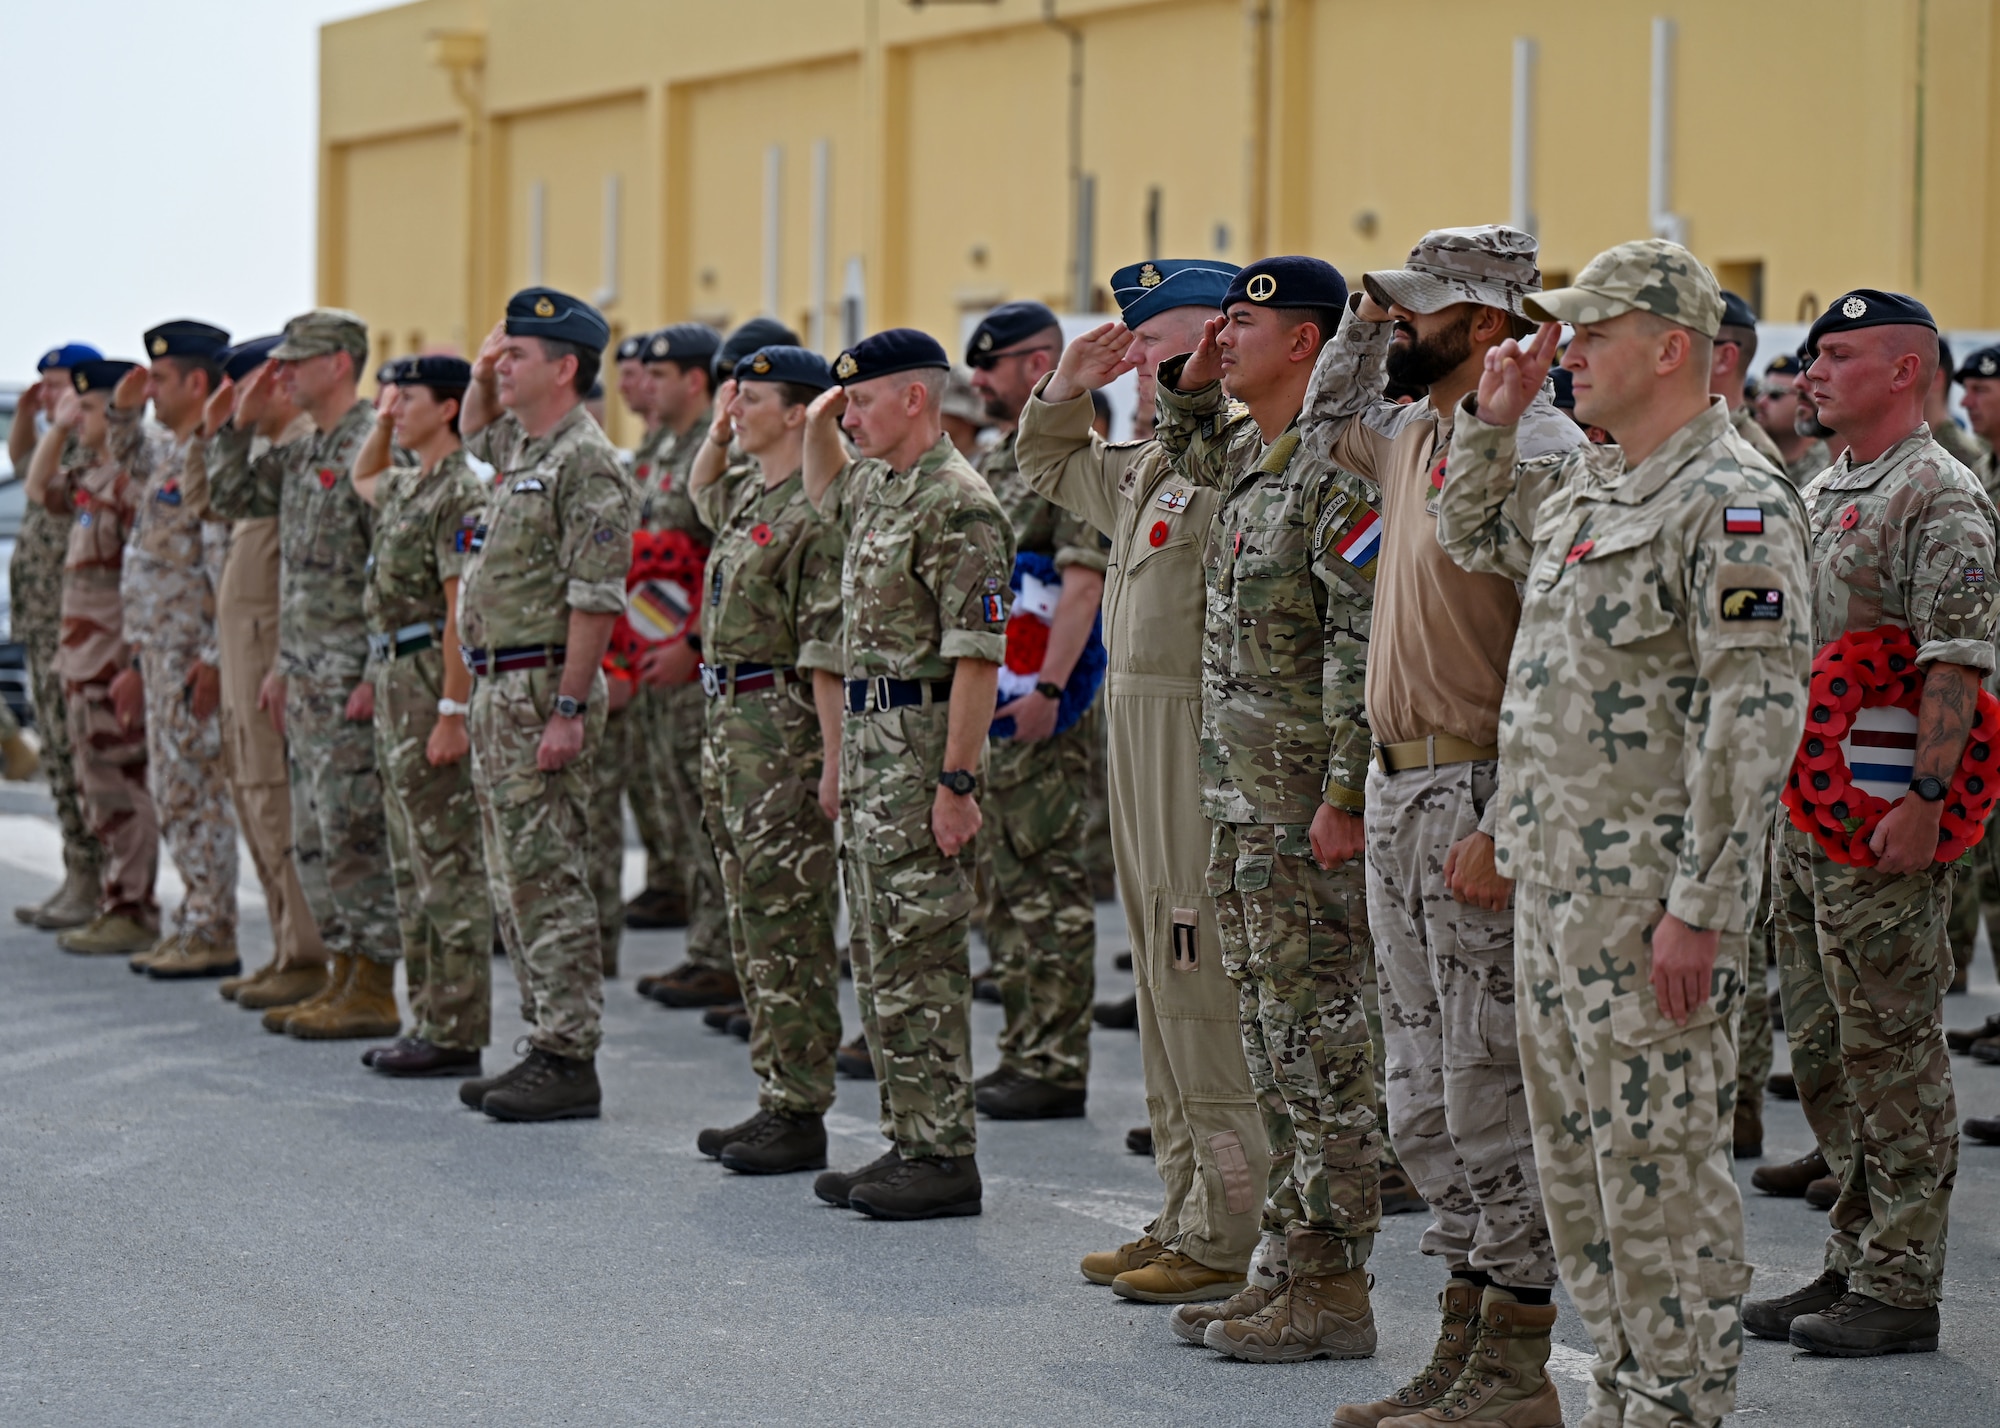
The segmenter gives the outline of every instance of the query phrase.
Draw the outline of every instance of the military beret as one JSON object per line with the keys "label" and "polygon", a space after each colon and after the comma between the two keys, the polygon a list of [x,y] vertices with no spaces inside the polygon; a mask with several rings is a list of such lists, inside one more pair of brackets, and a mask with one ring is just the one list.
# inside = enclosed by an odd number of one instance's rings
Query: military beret
{"label": "military beret", "polygon": [[376,381],[378,385],[392,385],[396,383],[405,363],[406,358],[394,358],[384,362],[376,371]]}
{"label": "military beret", "polygon": [[369,344],[366,324],[359,316],[345,310],[316,308],[287,320],[280,343],[269,353],[272,361],[299,361],[343,351],[349,353],[357,367],[367,358]]}
{"label": "military beret", "polygon": [[1954,378],[1961,382],[1968,378],[1989,378],[2000,377],[2000,344],[1981,348],[1969,354],[1965,362],[1953,374]]}
{"label": "military beret", "polygon": [[1734,326],[1755,329],[1757,325],[1757,318],[1746,300],[1740,296],[1727,290],[1722,290],[1723,307],[1722,326]]}
{"label": "military beret", "polygon": [[615,360],[619,362],[641,360],[650,334],[642,332],[629,335],[619,342],[615,352]]}
{"label": "military beret", "polygon": [[216,360],[229,344],[229,334],[226,330],[194,320],[175,320],[155,326],[144,334],[145,349],[152,358],[171,356]]}
{"label": "military beret", "polygon": [[787,383],[823,391],[835,385],[832,369],[822,356],[797,345],[775,344],[761,348],[739,360],[734,367],[733,377],[740,384],[746,382]]}
{"label": "military beret", "polygon": [[667,326],[645,336],[642,359],[647,362],[673,361],[685,367],[708,365],[723,343],[722,335],[712,326],[696,323],[680,323]]}
{"label": "military beret", "polygon": [[1575,401],[1573,387],[1573,374],[1568,370],[1558,366],[1551,371],[1550,378],[1553,388],[1551,398],[1552,404],[1558,408],[1567,411],[1574,411]]}
{"label": "military beret", "polygon": [[1797,354],[1787,353],[1774,358],[1766,368],[1764,374],[1766,378],[1783,378],[1796,377],[1805,370],[1805,365]]}
{"label": "military beret", "polygon": [[1051,329],[1056,329],[1060,341],[1060,321],[1052,310],[1042,303],[1031,301],[1017,301],[1003,304],[990,310],[974,329],[968,341],[965,363],[975,368],[991,366],[995,354]]}
{"label": "military beret", "polygon": [[129,361],[97,358],[80,362],[70,369],[71,382],[74,390],[80,394],[95,391],[111,392],[127,372],[138,369],[140,364]]}
{"label": "military beret", "polygon": [[46,372],[52,369],[73,370],[85,362],[102,360],[102,352],[93,346],[82,343],[69,343],[48,351],[37,361],[37,372]]}
{"label": "military beret", "polygon": [[382,379],[389,384],[426,386],[463,389],[471,384],[471,364],[462,358],[443,354],[409,355],[388,365],[384,372],[393,370],[392,374]]}
{"label": "military beret", "polygon": [[225,349],[219,357],[226,379],[239,382],[245,379],[268,359],[270,353],[281,340],[279,335],[274,334],[248,340]]}
{"label": "military beret", "polygon": [[1816,357],[1820,341],[1827,335],[1885,325],[1916,325],[1936,331],[1936,322],[1926,306],[1908,295],[1869,289],[1856,289],[1838,298],[1811,326],[1806,337],[1806,350]]}
{"label": "military beret", "polygon": [[758,317],[747,321],[731,331],[716,350],[712,365],[712,372],[718,381],[731,374],[739,361],[762,347],[780,345],[801,345],[800,335],[774,318]]}
{"label": "military beret", "polygon": [[1129,328],[1136,328],[1157,314],[1178,307],[1191,306],[1220,310],[1223,298],[1239,270],[1235,265],[1213,260],[1180,260],[1162,259],[1121,267],[1110,276],[1112,295],[1120,304],[1122,321]]}
{"label": "military beret", "polygon": [[1644,311],[1713,339],[1723,320],[1724,300],[1712,272],[1681,245],[1665,239],[1649,238],[1619,244],[1593,257],[1570,286],[1524,298],[1523,313],[1533,321],[1587,324],[1609,321],[1635,310]]}
{"label": "military beret", "polygon": [[610,330],[607,321],[596,308],[580,299],[548,287],[530,287],[517,292],[509,300],[505,308],[504,329],[507,335],[533,337],[566,342],[601,353],[609,340]]}
{"label": "military beret", "polygon": [[1348,287],[1338,270],[1323,260],[1305,256],[1279,256],[1259,260],[1239,270],[1221,299],[1224,310],[1240,302],[1269,307],[1343,309],[1348,299]]}
{"label": "military beret", "polygon": [[929,334],[910,328],[892,328],[874,334],[839,354],[833,366],[834,375],[841,384],[848,385],[902,372],[936,368],[949,372],[951,364],[944,348]]}

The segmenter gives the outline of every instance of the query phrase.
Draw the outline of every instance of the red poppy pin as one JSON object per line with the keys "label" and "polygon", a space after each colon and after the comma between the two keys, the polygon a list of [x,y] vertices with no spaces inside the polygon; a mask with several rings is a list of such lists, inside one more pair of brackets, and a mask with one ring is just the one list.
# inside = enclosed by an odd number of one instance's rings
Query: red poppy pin
{"label": "red poppy pin", "polygon": [[766,523],[759,523],[750,532],[751,539],[759,547],[767,546],[772,538],[772,532],[770,526]]}
{"label": "red poppy pin", "polygon": [[1443,486],[1446,472],[1447,454],[1440,454],[1430,473],[1430,483],[1435,490],[1441,490]]}
{"label": "red poppy pin", "polygon": [[338,472],[331,468],[320,468],[317,474],[319,482],[324,490],[331,490],[338,481]]}
{"label": "red poppy pin", "polygon": [[1574,545],[1567,554],[1565,560],[1565,565],[1573,564],[1585,558],[1594,549],[1594,540],[1586,539]]}
{"label": "red poppy pin", "polygon": [[1164,521],[1157,521],[1151,528],[1149,535],[1149,543],[1156,548],[1164,545],[1170,534],[1168,524]]}
{"label": "red poppy pin", "polygon": [[1844,530],[1852,529],[1858,520],[1858,504],[1851,504],[1843,513],[1839,522],[1840,528]]}

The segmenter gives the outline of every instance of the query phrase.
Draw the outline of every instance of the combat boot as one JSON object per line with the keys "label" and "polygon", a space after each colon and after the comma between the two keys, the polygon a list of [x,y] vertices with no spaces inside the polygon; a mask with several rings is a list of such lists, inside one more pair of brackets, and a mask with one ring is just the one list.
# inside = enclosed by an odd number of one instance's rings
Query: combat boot
{"label": "combat boot", "polygon": [[1125,1143],[1128,1151],[1136,1155],[1152,1158],[1155,1154],[1153,1131],[1150,1124],[1130,1129],[1126,1134]]}
{"label": "combat boot", "polygon": [[874,1218],[901,1221],[946,1217],[975,1216],[981,1213],[982,1184],[974,1155],[899,1159],[895,1164],[861,1178],[850,1187],[849,1208]]}
{"label": "combat boot", "polygon": [[1168,1252],[1166,1245],[1146,1232],[1140,1239],[1122,1244],[1113,1250],[1093,1252],[1083,1257],[1080,1266],[1083,1276],[1094,1285],[1111,1285],[1120,1275],[1149,1263],[1154,1259]]}
{"label": "combat boot", "polygon": [[260,1020],[264,1030],[283,1035],[291,1018],[313,1014],[336,999],[347,986],[355,959],[346,954],[331,954],[331,966],[319,991],[295,1003],[273,1003]]}
{"label": "combat boot", "polygon": [[158,939],[158,933],[139,920],[124,913],[102,913],[87,924],[58,934],[57,944],[63,951],[78,955],[127,956],[152,947]]}
{"label": "combat boot", "polygon": [[625,905],[623,914],[625,926],[637,930],[654,930],[686,927],[688,922],[687,897],[683,888],[647,888]]}
{"label": "combat boot", "polygon": [[275,959],[252,972],[224,978],[218,984],[218,992],[224,999],[233,1001],[243,989],[261,982],[273,975],[277,969],[277,964]]}
{"label": "combat boot", "polygon": [[569,1058],[535,1048],[529,1054],[513,1079],[489,1091],[479,1107],[488,1115],[500,1121],[539,1122],[573,1118],[597,1118],[601,1112],[601,1091],[593,1058]]}
{"label": "combat boot", "polygon": [[52,896],[39,905],[16,908],[16,918],[42,931],[62,931],[87,925],[97,913],[100,899],[101,875],[95,868],[83,873],[73,869],[66,871],[64,882]]}
{"label": "combat boot", "polygon": [[528,1065],[527,1055],[530,1044],[528,1037],[521,1037],[514,1043],[513,1054],[524,1059],[495,1076],[471,1078],[462,1082],[459,1091],[461,1102],[473,1110],[481,1109],[486,1095],[495,1090],[512,1083]]}
{"label": "combat boot", "polygon": [[846,1172],[827,1171],[816,1178],[813,1188],[816,1196],[826,1203],[842,1208],[849,1208],[849,1194],[854,1184],[900,1162],[900,1152],[892,1145],[883,1155],[854,1171]]}
{"label": "combat boot", "polygon": [[478,1072],[482,1065],[482,1053],[477,1049],[448,1048],[420,1039],[403,1039],[391,1046],[380,1049],[371,1065],[379,1073],[396,1078],[424,1078],[465,1075]]}
{"label": "combat boot", "polygon": [[837,1048],[835,1060],[837,1072],[853,1079],[875,1080],[875,1073],[865,1031],[852,1041]]}
{"label": "combat boot", "polygon": [[1097,1002],[1093,1008],[1093,1019],[1096,1024],[1110,1029],[1135,1030],[1138,1026],[1136,994],[1119,1001]]}
{"label": "combat boot", "polygon": [[703,1129],[698,1133],[696,1144],[698,1152],[710,1158],[719,1158],[724,1147],[756,1131],[771,1114],[761,1108],[743,1121],[728,1127]]}
{"label": "combat boot", "polygon": [[1294,1270],[1279,1293],[1260,1311],[1246,1318],[1219,1320],[1208,1325],[1203,1339],[1206,1346],[1230,1357],[1248,1362],[1287,1363],[1323,1358],[1350,1359],[1370,1357],[1376,1352],[1377,1334],[1370,1301],[1368,1275],[1360,1268],[1324,1274]]}
{"label": "combat boot", "polygon": [[207,977],[222,977],[234,975],[242,968],[234,940],[221,944],[196,935],[182,935],[173,949],[152,959],[145,970],[148,977],[157,980],[183,980]]}
{"label": "combat boot", "polygon": [[1558,1309],[1553,1304],[1534,1306],[1518,1303],[1507,1290],[1492,1285],[1485,1290],[1474,1349],[1456,1381],[1436,1400],[1420,1410],[1382,1421],[1381,1428],[1431,1428],[1437,1424],[1470,1423],[1501,1425],[1505,1428],[1564,1428],[1560,1397],[1545,1373]]}
{"label": "combat boot", "polygon": [[1968,1054],[1973,1058],[1989,1064],[2000,1064],[2000,1036],[1982,1038],[1973,1042],[1968,1049]]}
{"label": "combat boot", "polygon": [[1813,1180],[1807,1187],[1802,1197],[1809,1207],[1823,1211],[1830,1210],[1838,1199],[1840,1191],[1840,1182],[1830,1174]]}
{"label": "combat boot", "polygon": [[1796,1102],[1800,1099],[1794,1075],[1789,1072],[1780,1072],[1770,1075],[1766,1083],[1766,1093],[1777,1099]]}
{"label": "combat boot", "polygon": [[183,934],[176,933],[163,936],[147,949],[134,954],[128,961],[128,969],[137,975],[144,975],[155,960],[172,955],[179,947]]}
{"label": "combat boot", "polygon": [[238,990],[235,999],[238,1006],[250,1011],[267,1011],[273,1008],[288,1008],[299,1006],[326,991],[329,984],[329,974],[325,963],[313,963],[305,966],[270,972]]}
{"label": "combat boot", "polygon": [[702,1021],[706,1028],[726,1034],[733,1017],[746,1012],[747,1007],[740,1001],[710,1007],[703,1012]]}
{"label": "combat boot", "polygon": [[827,1163],[826,1132],[822,1116],[816,1113],[791,1114],[773,1113],[758,1127],[723,1147],[719,1158],[724,1167],[736,1173],[765,1175],[824,1169]]}
{"label": "combat boot", "polygon": [[1274,1285],[1251,1283],[1222,1303],[1190,1303],[1179,1306],[1169,1315],[1169,1328],[1179,1337],[1194,1345],[1205,1345],[1205,1333],[1212,1324],[1228,1319],[1248,1319],[1268,1307],[1286,1281],[1281,1277]]}
{"label": "combat boot", "polygon": [[978,1111],[995,1119],[1008,1120],[1058,1119],[1082,1117],[1086,1112],[1087,1089],[1081,1086],[1067,1087],[1019,1073],[1008,1083],[991,1085],[975,1092],[975,1105]]}
{"label": "combat boot", "polygon": [[742,1000],[741,988],[734,973],[717,968],[699,967],[687,961],[652,983],[646,994],[661,1005],[676,1009],[704,1008]]}
{"label": "combat boot", "polygon": [[1217,1301],[1233,1295],[1246,1286],[1244,1274],[1207,1266],[1176,1249],[1157,1256],[1148,1263],[1126,1271],[1113,1280],[1111,1287],[1118,1296],[1141,1303],[1176,1304],[1198,1301]]}
{"label": "combat boot", "polygon": [[401,1024],[394,991],[394,965],[365,958],[355,958],[344,991],[315,1009],[294,1015],[286,1022],[286,1033],[300,1039],[345,1039],[391,1037],[398,1035]]}
{"label": "combat boot", "polygon": [[39,772],[41,765],[38,748],[27,735],[16,729],[0,739],[0,776],[11,782],[24,782],[32,778]]}
{"label": "combat boot", "polygon": [[1385,1216],[1429,1211],[1429,1206],[1408,1175],[1400,1165],[1385,1165],[1380,1169],[1379,1182],[1380,1213]]}
{"label": "combat boot", "polygon": [[1767,1299],[1744,1300],[1741,1310],[1741,1319],[1746,1330],[1755,1337],[1788,1342],[1791,1323],[1801,1316],[1818,1313],[1834,1304],[1848,1292],[1846,1276],[1828,1269],[1813,1281],[1790,1294]]}
{"label": "combat boot", "polygon": [[739,1012],[732,1016],[727,1026],[727,1030],[729,1034],[742,1041],[749,1042],[752,1030],[752,1025],[747,1013]]}
{"label": "combat boot", "polygon": [[1950,1051],[1962,1054],[1967,1053],[1974,1043],[1991,1038],[2000,1037],[2000,1014],[1988,1016],[1982,1025],[1976,1028],[1959,1030],[1946,1030],[1945,1037]]}
{"label": "combat boot", "polygon": [[1966,1137],[1979,1143],[1991,1145],[2000,1144],[2000,1118],[1969,1118],[1961,1123],[1961,1130]]}
{"label": "combat boot", "polygon": [[393,1042],[370,1047],[364,1050],[359,1059],[362,1065],[372,1069],[383,1055],[402,1051],[421,1045],[420,1041],[413,1037],[398,1036]]}
{"label": "combat boot", "polygon": [[1829,1174],[1829,1168],[1822,1154],[1816,1150],[1794,1161],[1779,1165],[1759,1167],[1750,1177],[1753,1187],[1769,1195],[1791,1198],[1803,1196],[1811,1182]]}
{"label": "combat boot", "polygon": [[1343,1405],[1335,1411],[1332,1428],[1375,1428],[1385,1420],[1423,1409],[1438,1401],[1452,1387],[1472,1355],[1479,1328],[1480,1287],[1462,1279],[1451,1278],[1438,1298],[1443,1321],[1431,1360],[1409,1382],[1386,1397],[1371,1403]]}
{"label": "combat boot", "polygon": [[1851,1290],[1827,1308],[1792,1319],[1788,1340],[1793,1347],[1821,1355],[1839,1357],[1869,1357],[1902,1353],[1924,1353],[1937,1351],[1940,1322],[1938,1307],[1902,1308]]}
{"label": "combat boot", "polygon": [[1735,1159],[1750,1159],[1761,1158],[1763,1151],[1763,1126],[1761,1107],[1739,1098],[1734,1106],[1732,1138],[1732,1152]]}

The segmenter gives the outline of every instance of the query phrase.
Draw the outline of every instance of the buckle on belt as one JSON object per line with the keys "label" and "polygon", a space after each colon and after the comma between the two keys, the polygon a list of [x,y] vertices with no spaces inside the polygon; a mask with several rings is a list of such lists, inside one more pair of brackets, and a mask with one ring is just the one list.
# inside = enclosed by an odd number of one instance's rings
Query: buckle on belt
{"label": "buckle on belt", "polygon": [[891,691],[892,681],[888,676],[878,675],[869,681],[873,693],[876,711],[888,711],[891,707]]}
{"label": "buckle on belt", "polygon": [[706,696],[711,699],[719,697],[721,690],[721,680],[715,667],[703,661],[698,667],[700,684]]}

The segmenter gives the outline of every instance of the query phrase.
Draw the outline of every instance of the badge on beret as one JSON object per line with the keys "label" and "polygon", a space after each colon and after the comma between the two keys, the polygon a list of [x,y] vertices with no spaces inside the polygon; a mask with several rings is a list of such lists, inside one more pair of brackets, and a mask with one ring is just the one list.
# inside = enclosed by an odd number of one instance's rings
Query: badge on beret
{"label": "badge on beret", "polygon": [[1137,281],[1139,286],[1150,289],[1157,286],[1165,280],[1153,263],[1148,262],[1142,265]]}
{"label": "badge on beret", "polygon": [[42,357],[40,365],[44,368],[57,365],[60,354],[60,349],[52,349]]}
{"label": "badge on beret", "polygon": [[1978,371],[1983,376],[1991,376],[2000,370],[2000,363],[1996,363],[1996,359],[1989,355],[1981,359],[1978,365]]}
{"label": "badge on beret", "polygon": [[760,352],[753,360],[751,364],[751,369],[753,373],[760,375],[768,374],[772,368],[770,360]]}
{"label": "badge on beret", "polygon": [[162,336],[155,336],[150,343],[150,351],[155,356],[165,355],[168,345],[166,339]]}
{"label": "badge on beret", "polygon": [[1841,311],[1844,316],[1850,319],[1857,319],[1865,315],[1869,309],[1865,300],[1857,296],[1850,296],[1841,304]]}
{"label": "badge on beret", "polygon": [[1260,273],[1251,278],[1246,287],[1246,293],[1252,300],[1260,303],[1269,301],[1275,294],[1277,285],[1274,277],[1267,273]]}
{"label": "badge on beret", "polygon": [[994,345],[994,340],[991,332],[981,332],[976,345],[980,351],[990,351]]}
{"label": "badge on beret", "polygon": [[858,366],[850,352],[843,352],[838,359],[835,366],[835,373],[838,378],[845,380],[852,378],[858,372]]}
{"label": "badge on beret", "polygon": [[80,394],[86,392],[90,389],[90,382],[87,374],[79,371],[72,380],[75,388]]}
{"label": "badge on beret", "polygon": [[653,357],[659,358],[667,356],[671,349],[670,339],[663,334],[654,338],[651,344],[650,352]]}
{"label": "badge on beret", "polygon": [[555,316],[555,307],[552,301],[546,296],[541,296],[536,300],[533,310],[537,317],[548,318]]}

